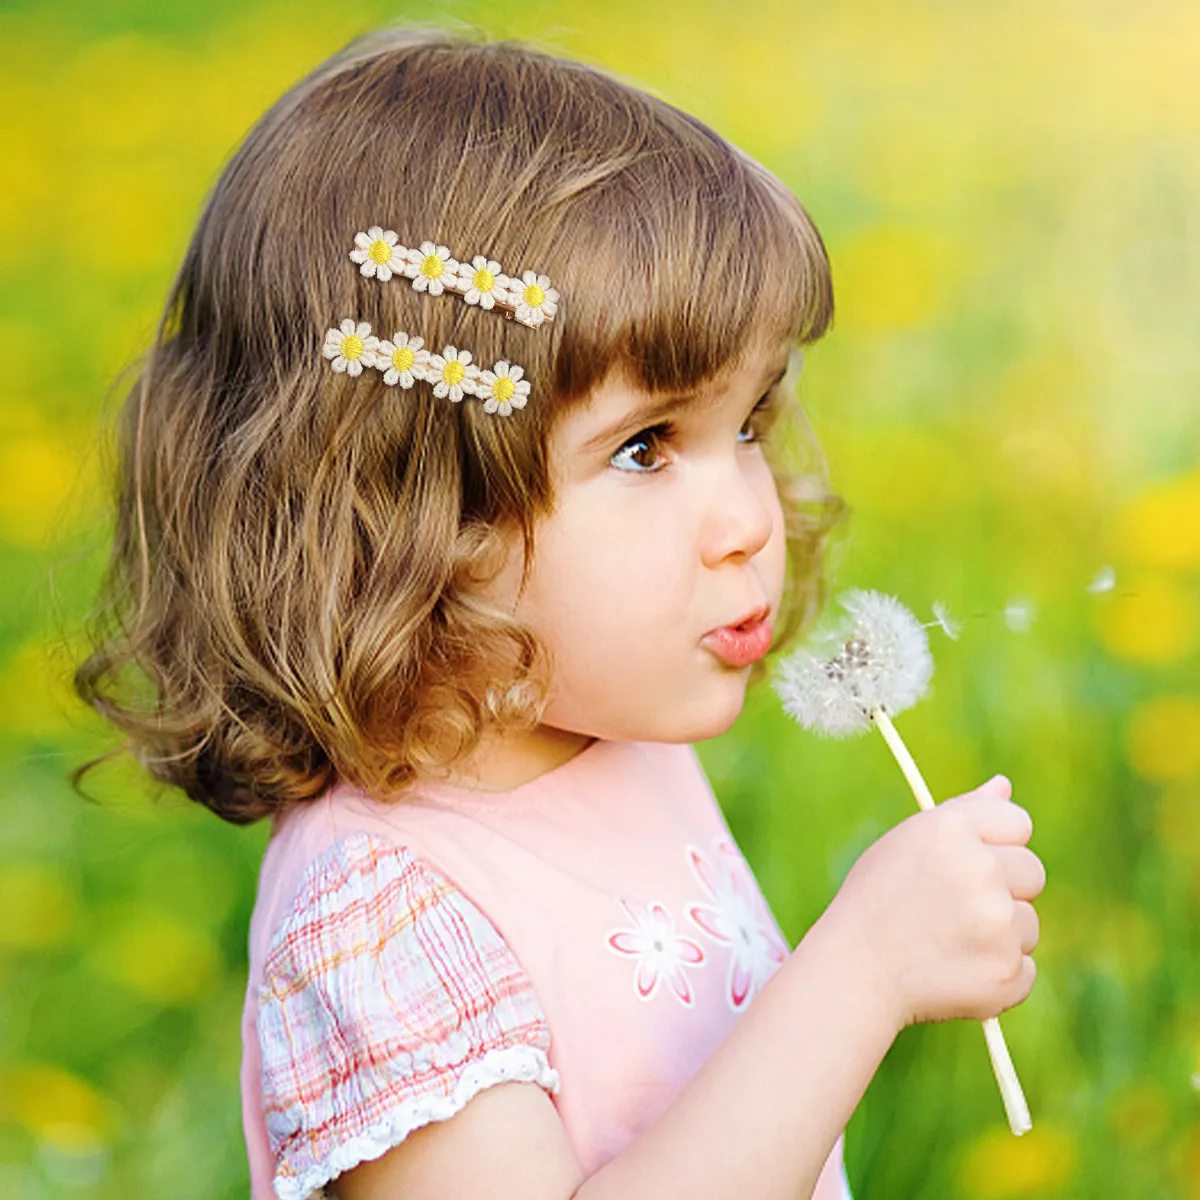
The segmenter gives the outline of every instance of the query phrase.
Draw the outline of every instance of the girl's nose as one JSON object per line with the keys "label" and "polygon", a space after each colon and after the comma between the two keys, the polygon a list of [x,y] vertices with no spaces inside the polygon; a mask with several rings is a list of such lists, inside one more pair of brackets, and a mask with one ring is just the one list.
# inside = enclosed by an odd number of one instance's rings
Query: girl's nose
{"label": "girl's nose", "polygon": [[732,555],[754,556],[765,547],[771,536],[779,509],[779,501],[773,477],[765,464],[760,461],[750,464],[729,458],[727,467],[714,472],[706,482],[704,529],[703,546],[706,565],[714,565]]}

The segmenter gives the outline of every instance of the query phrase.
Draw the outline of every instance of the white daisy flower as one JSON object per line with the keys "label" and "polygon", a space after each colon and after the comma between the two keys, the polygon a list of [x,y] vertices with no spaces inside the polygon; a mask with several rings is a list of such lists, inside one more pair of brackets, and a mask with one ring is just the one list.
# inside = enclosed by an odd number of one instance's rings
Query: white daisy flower
{"label": "white daisy flower", "polygon": [[502,360],[495,363],[492,370],[481,370],[475,393],[478,398],[484,400],[484,411],[490,413],[498,411],[502,416],[510,415],[512,408],[523,408],[530,392],[530,383],[523,379],[523,368]]}
{"label": "white daisy flower", "polygon": [[407,261],[402,268],[403,273],[412,280],[412,287],[418,291],[427,291],[431,295],[440,295],[448,284],[453,288],[453,283],[457,278],[459,263],[451,257],[449,248],[427,241],[421,243],[418,251],[410,253]]}
{"label": "white daisy flower", "polygon": [[325,358],[332,359],[332,369],[338,373],[347,373],[352,376],[360,375],[364,366],[372,368],[375,364],[375,356],[380,344],[379,339],[370,334],[371,326],[365,322],[356,323],[348,318],[340,322],[340,329],[328,329],[322,352]]}
{"label": "white daisy flower", "polygon": [[502,271],[501,264],[482,255],[475,255],[470,264],[460,264],[458,268],[457,289],[461,292],[466,303],[491,310],[497,301],[504,303],[507,298],[507,291],[512,281]]}
{"label": "white daisy flower", "polygon": [[465,394],[475,395],[480,372],[478,367],[471,362],[472,354],[466,350],[459,351],[452,345],[447,345],[440,355],[436,354],[429,356],[425,378],[434,384],[434,395],[440,399],[448,395],[452,402],[460,402]]}
{"label": "white daisy flower", "polygon": [[355,235],[355,248],[349,252],[349,258],[360,266],[360,273],[367,277],[376,277],[382,282],[388,281],[393,274],[399,274],[408,260],[409,250],[398,243],[397,234],[391,230],[384,230],[378,226],[372,226],[365,233],[360,232]]}
{"label": "white daisy flower", "polygon": [[518,305],[515,319],[531,327],[537,327],[556,312],[559,294],[551,285],[548,277],[532,271],[524,271],[519,282],[511,280],[509,289],[512,300]]}
{"label": "white daisy flower", "polygon": [[431,357],[429,351],[422,349],[423,339],[419,337],[410,337],[402,331],[394,334],[391,340],[384,340],[379,343],[375,356],[375,367],[384,372],[383,382],[390,386],[397,384],[406,389],[411,388],[416,379],[425,379],[427,366]]}

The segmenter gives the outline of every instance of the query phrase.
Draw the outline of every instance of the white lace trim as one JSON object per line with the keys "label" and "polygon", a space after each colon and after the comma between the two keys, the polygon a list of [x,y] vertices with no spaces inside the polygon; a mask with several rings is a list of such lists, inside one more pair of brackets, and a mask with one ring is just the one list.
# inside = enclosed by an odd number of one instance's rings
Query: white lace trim
{"label": "white lace trim", "polygon": [[388,1114],[386,1119],[333,1149],[324,1161],[314,1166],[298,1177],[275,1178],[273,1185],[278,1200],[331,1200],[323,1186],[341,1173],[363,1162],[378,1158],[399,1143],[415,1129],[430,1122],[448,1119],[463,1108],[472,1097],[489,1086],[508,1081],[531,1081],[556,1094],[560,1086],[558,1072],[551,1067],[544,1051],[530,1044],[491,1049],[481,1058],[470,1063],[457,1081],[452,1095],[420,1097],[402,1104]]}

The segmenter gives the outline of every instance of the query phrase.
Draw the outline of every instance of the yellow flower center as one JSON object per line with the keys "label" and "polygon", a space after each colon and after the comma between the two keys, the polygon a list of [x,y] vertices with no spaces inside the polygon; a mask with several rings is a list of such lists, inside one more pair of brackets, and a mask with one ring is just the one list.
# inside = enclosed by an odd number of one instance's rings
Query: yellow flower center
{"label": "yellow flower center", "polygon": [[341,353],[342,357],[348,360],[355,360],[361,357],[364,350],[364,341],[355,335],[350,335],[342,339],[341,346]]}
{"label": "yellow flower center", "polygon": [[495,284],[495,279],[491,272],[485,268],[481,268],[475,272],[472,282],[474,288],[482,292],[490,292]]}
{"label": "yellow flower center", "polygon": [[465,371],[463,365],[454,359],[447,362],[443,371],[443,377],[446,382],[452,386],[461,383],[465,375]]}
{"label": "yellow flower center", "polygon": [[420,270],[423,275],[432,280],[440,277],[444,271],[444,261],[436,254],[431,254],[424,258],[421,264]]}
{"label": "yellow flower center", "polygon": [[515,392],[515,386],[511,378],[504,376],[499,376],[493,387],[493,394],[495,399],[500,402],[505,402],[511,399]]}
{"label": "yellow flower center", "polygon": [[383,265],[390,261],[392,254],[392,247],[385,239],[380,239],[373,242],[368,251],[368,257],[378,265]]}
{"label": "yellow flower center", "polygon": [[409,347],[400,347],[395,350],[392,356],[392,364],[397,370],[402,372],[410,369],[413,365],[415,361],[415,354]]}
{"label": "yellow flower center", "polygon": [[540,306],[545,301],[545,293],[542,288],[535,284],[531,284],[524,289],[523,296],[524,302],[532,307]]}

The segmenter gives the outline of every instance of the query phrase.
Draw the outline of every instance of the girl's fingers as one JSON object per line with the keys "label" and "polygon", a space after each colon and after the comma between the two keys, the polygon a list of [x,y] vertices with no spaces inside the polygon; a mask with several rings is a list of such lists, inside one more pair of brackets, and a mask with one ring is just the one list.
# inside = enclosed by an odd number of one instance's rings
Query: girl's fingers
{"label": "girl's fingers", "polygon": [[1038,856],[1023,846],[1001,845],[990,846],[991,852],[1000,863],[1008,883],[1011,895],[1018,900],[1033,900],[1044,890],[1046,879],[1044,866]]}
{"label": "girl's fingers", "polygon": [[1023,954],[1029,955],[1038,944],[1040,931],[1039,919],[1035,910],[1032,905],[1024,901],[1017,901],[1015,905],[1018,925],[1021,933],[1021,947]]}
{"label": "girl's fingers", "polygon": [[958,810],[972,825],[981,840],[991,844],[1007,844],[1024,845],[1031,839],[1034,821],[1028,811],[1007,797],[1011,786],[1003,776],[973,791],[941,802]]}

